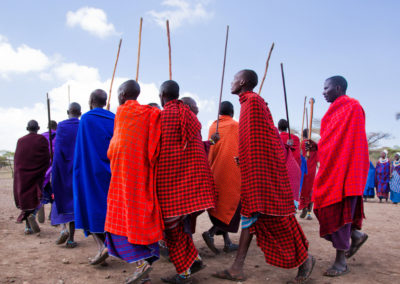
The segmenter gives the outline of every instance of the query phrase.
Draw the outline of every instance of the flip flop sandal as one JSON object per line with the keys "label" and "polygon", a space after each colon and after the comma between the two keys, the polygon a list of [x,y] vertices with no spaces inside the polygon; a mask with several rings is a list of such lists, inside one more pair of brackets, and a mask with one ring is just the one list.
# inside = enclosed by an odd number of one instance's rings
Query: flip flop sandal
{"label": "flip flop sandal", "polygon": [[[306,274],[306,275],[298,277],[297,275],[295,279],[296,280],[296,284],[301,284],[306,283],[309,279],[311,275],[315,265],[316,261],[315,257],[311,256],[312,264],[310,269]],[[303,279],[298,279],[301,277]]]}
{"label": "flip flop sandal", "polygon": [[352,247],[351,245],[350,249],[345,253],[345,257],[348,258],[349,258],[356,254],[356,253],[367,240],[368,239],[368,235],[366,233],[362,241],[357,245]]}
{"label": "flip flop sandal", "polygon": [[66,248],[72,248],[70,249],[77,247],[77,243],[73,241],[68,240],[66,244]]}
{"label": "flip flop sandal", "polygon": [[326,271],[323,275],[329,277],[335,277],[342,276],[349,273],[350,271],[350,270],[347,265],[346,268],[347,269],[343,271],[339,271],[331,268]]}
{"label": "flip flop sandal", "polygon": [[167,278],[161,278],[162,281],[166,283],[177,284],[192,284],[192,278],[190,276],[186,278],[183,278],[178,274],[175,275]]}
{"label": "flip flop sandal", "polygon": [[[136,272],[130,277],[126,279],[125,284],[133,284],[140,283],[142,279],[147,279],[149,274],[152,270],[152,267],[148,264],[146,264],[144,269],[141,272],[137,273]],[[146,268],[147,267],[149,268]]]}
{"label": "flip flop sandal", "polygon": [[233,281],[237,281],[235,282],[241,281],[245,281],[246,279],[246,277],[242,276],[237,276],[231,275],[229,271],[228,270],[225,270],[218,272],[214,274],[211,275],[216,278],[228,280]]}
{"label": "flip flop sandal", "polygon": [[30,226],[34,233],[36,233],[40,232],[40,228],[37,222],[36,223],[36,219],[35,215],[32,214],[28,216],[27,220]]}
{"label": "flip flop sandal", "polygon": [[203,264],[203,261],[197,260],[195,260],[190,268],[191,272],[191,274],[197,273],[198,272],[202,270],[207,266]]}
{"label": "flip flop sandal", "polygon": [[44,205],[42,205],[38,211],[37,214],[38,218],[38,222],[40,223],[44,223],[45,219]]}
{"label": "flip flop sandal", "polygon": [[107,248],[104,248],[98,257],[95,257],[95,258],[91,260],[90,264],[93,265],[101,264],[102,263],[109,257],[108,250]]}
{"label": "flip flop sandal", "polygon": [[226,253],[230,253],[238,250],[239,246],[236,244],[230,243],[232,244],[226,245],[224,246],[223,251]]}
{"label": "flip flop sandal", "polygon": [[208,233],[207,231],[202,233],[202,236],[207,246],[210,250],[216,254],[218,254],[220,253],[218,249],[215,247],[214,242],[214,238],[210,236],[209,231]]}
{"label": "flip flop sandal", "polygon": [[25,228],[24,233],[26,235],[30,235],[34,233],[32,229],[30,228]]}
{"label": "flip flop sandal", "polygon": [[56,240],[56,244],[59,245],[65,243],[69,237],[69,232],[67,231],[61,231],[59,238]]}

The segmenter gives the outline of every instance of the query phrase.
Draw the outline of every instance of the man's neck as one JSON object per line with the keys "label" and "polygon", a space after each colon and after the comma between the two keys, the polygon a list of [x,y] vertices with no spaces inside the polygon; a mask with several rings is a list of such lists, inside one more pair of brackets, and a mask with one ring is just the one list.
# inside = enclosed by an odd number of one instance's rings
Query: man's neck
{"label": "man's neck", "polygon": [[244,93],[251,92],[253,92],[253,89],[243,87],[239,94],[240,95]]}

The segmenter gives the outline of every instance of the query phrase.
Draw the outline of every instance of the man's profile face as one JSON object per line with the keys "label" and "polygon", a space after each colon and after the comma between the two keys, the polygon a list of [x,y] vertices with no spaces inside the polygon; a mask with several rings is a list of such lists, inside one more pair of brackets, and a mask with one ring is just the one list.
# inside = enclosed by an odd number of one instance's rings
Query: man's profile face
{"label": "man's profile face", "polygon": [[334,102],[339,95],[340,95],[339,88],[338,86],[334,85],[332,81],[330,80],[326,80],[324,84],[324,88],[323,95],[325,97],[326,101],[330,103]]}
{"label": "man's profile face", "polygon": [[234,78],[231,84],[231,93],[234,94],[239,94],[240,91],[242,87],[241,82],[242,80],[241,75],[242,74],[238,73],[236,74],[235,74]]}

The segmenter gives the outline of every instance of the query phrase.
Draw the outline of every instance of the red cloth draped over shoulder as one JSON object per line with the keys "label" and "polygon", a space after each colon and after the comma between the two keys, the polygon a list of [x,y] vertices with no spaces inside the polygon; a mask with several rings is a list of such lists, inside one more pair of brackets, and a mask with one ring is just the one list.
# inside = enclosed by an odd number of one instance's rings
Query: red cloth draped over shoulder
{"label": "red cloth draped over shoulder", "polygon": [[[230,223],[236,211],[240,201],[240,170],[234,158],[234,157],[238,157],[239,123],[231,117],[227,115],[220,115],[219,120],[219,127],[218,131],[220,135],[220,140],[216,144],[211,146],[210,149],[208,159],[214,178],[218,195],[218,201],[215,209],[209,210],[209,214],[226,224]],[[209,140],[216,131],[216,120],[211,126],[209,130]]]}
{"label": "red cloth draped over shoulder", "polygon": [[264,100],[258,94],[251,92],[247,92],[239,95],[239,99],[241,104],[241,110],[239,124],[239,159],[241,174],[241,214],[248,217],[257,212],[268,215],[285,216],[293,214],[295,210],[292,190],[289,181],[288,173],[285,162],[285,156],[283,144],[274,123],[268,107]]}
{"label": "red cloth draped over shoulder", "polygon": [[119,106],[115,117],[114,132],[107,154],[110,160],[111,172],[111,180],[108,194],[105,230],[114,234],[127,237],[129,242],[133,244],[144,245],[152,244],[162,239],[163,225],[155,188],[155,170],[159,149],[161,132],[160,121],[160,110],[151,106],[141,105],[136,100],[128,100],[123,105]]}
{"label": "red cloth draped over shoulder", "polygon": [[35,133],[31,133],[24,136],[18,140],[14,158],[14,185],[13,183],[14,196],[16,207],[24,211],[36,209],[40,203],[41,193],[42,193],[41,189],[45,176],[45,175],[50,163],[49,145],[47,139],[43,136]]}
{"label": "red cloth draped over shoulder", "polygon": [[328,206],[335,203],[340,202],[346,197],[351,196],[362,196],[364,190],[369,169],[369,157],[368,146],[365,128],[365,113],[358,101],[345,95],[336,99],[331,105],[321,121],[321,138],[318,144],[318,152],[320,163],[320,167],[314,182],[313,193],[314,208],[316,209]]}
{"label": "red cloth draped over shoulder", "polygon": [[[300,210],[308,206],[311,201],[312,193],[313,186],[316,173],[316,169],[318,161],[318,152],[316,149],[315,151],[311,151],[309,152],[309,156],[307,159],[307,174],[304,175],[303,183],[301,191],[300,203],[299,208]],[[305,148],[305,144],[307,140],[302,140],[301,145],[302,152],[305,156],[307,152]]]}
{"label": "red cloth draped over shoulder", "polygon": [[[301,164],[300,143],[299,137],[291,133],[291,139],[293,140],[293,144],[290,148],[292,149],[293,158],[294,157],[300,168]],[[289,140],[289,133],[287,132],[281,132],[280,135],[281,138],[283,143],[286,145],[287,145],[287,141]]]}
{"label": "red cloth draped over shoulder", "polygon": [[203,143],[200,136],[201,125],[197,118],[188,107],[178,100],[173,100],[164,105],[164,109],[161,113],[161,127],[162,133],[160,154],[157,170],[157,192],[163,216],[163,218],[167,218],[185,215],[191,213],[215,207],[216,198],[214,181],[209,167]]}

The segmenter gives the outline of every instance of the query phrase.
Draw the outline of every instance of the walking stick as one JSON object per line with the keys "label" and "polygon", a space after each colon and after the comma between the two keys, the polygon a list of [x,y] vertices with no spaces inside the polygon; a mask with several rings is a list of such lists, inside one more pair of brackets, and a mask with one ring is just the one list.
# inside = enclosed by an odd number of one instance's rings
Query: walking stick
{"label": "walking stick", "polygon": [[[309,100],[310,106],[310,114],[309,133],[308,137],[310,141],[311,140],[312,130],[313,111],[314,104],[315,102],[314,98],[310,98],[310,102]],[[307,158],[308,158],[310,154],[309,152],[311,151],[307,151]]]}
{"label": "walking stick", "polygon": [[281,63],[281,69],[282,79],[284,94],[285,106],[286,110],[286,114],[288,125],[288,129],[289,139],[291,139],[291,135],[290,126],[288,110],[287,97],[286,91],[285,80],[283,68],[283,63]]}
{"label": "walking stick", "polygon": [[306,129],[309,129],[308,124],[308,109],[306,106]]}
{"label": "walking stick", "polygon": [[141,48],[141,39],[142,27],[143,19],[141,16],[140,20],[139,35],[138,48],[137,63],[136,78],[136,82],[138,81],[139,71],[140,54]]}
{"label": "walking stick", "polygon": [[[306,102],[307,96],[305,96],[304,103],[303,111],[302,124],[301,132],[300,145],[302,145],[301,144],[303,140],[303,139],[304,123],[306,111]],[[301,146],[300,148],[301,152],[302,152],[302,150]],[[301,155],[302,154],[304,153],[301,153]]]}
{"label": "walking stick", "polygon": [[109,96],[106,108],[108,111],[110,108],[110,104],[112,89],[114,79],[117,65],[119,57],[121,45],[122,43],[122,39],[121,37],[119,44],[117,55],[117,56],[115,64],[111,81],[110,87]]}
{"label": "walking stick", "polygon": [[50,154],[50,164],[52,164],[53,160],[53,153],[52,136],[51,122],[50,107],[50,101],[48,93],[46,94],[47,98],[47,104],[48,120],[49,136]]}
{"label": "walking stick", "polygon": [[169,22],[167,19],[166,23],[167,31],[168,44],[169,54],[169,79],[172,80],[172,68],[171,64],[172,66],[171,59],[171,48],[170,35]]}
{"label": "walking stick", "polygon": [[229,25],[227,25],[226,33],[226,37],[224,55],[223,66],[221,83],[219,101],[217,117],[216,132],[217,133],[218,133],[219,123],[219,116],[221,105],[221,104],[223,89],[224,75],[225,71],[226,57],[228,40],[229,30]]}
{"label": "walking stick", "polygon": [[272,51],[274,47],[274,43],[272,43],[267,59],[266,64],[265,72],[262,80],[260,86],[258,94],[260,95],[261,93],[262,88],[266,77],[269,65],[269,61],[271,56]]}

